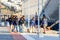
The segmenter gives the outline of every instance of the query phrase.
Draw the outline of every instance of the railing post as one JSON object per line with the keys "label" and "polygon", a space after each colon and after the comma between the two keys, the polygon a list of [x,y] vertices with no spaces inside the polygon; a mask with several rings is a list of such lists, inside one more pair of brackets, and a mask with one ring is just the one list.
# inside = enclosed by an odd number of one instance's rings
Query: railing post
{"label": "railing post", "polygon": [[38,38],[39,36],[39,31],[40,27],[39,22],[40,22],[39,18],[40,14],[40,0],[38,0]]}

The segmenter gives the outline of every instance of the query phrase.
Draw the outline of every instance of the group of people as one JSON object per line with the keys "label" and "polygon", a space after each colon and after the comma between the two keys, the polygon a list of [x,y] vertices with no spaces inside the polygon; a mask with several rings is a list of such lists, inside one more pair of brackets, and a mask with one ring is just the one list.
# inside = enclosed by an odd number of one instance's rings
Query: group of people
{"label": "group of people", "polygon": [[[23,32],[23,30],[25,27],[26,19],[25,21],[25,17],[24,14],[21,18],[17,19],[19,18],[17,16],[13,16],[13,14],[11,17],[6,20],[9,22],[10,26],[10,31],[12,32],[16,31],[17,32]],[[30,31],[33,32],[33,29],[36,28],[37,30],[38,26],[38,16],[34,16],[34,18],[33,16],[31,20],[30,18]],[[46,32],[46,28],[48,24],[47,21],[47,19],[45,15],[43,15],[43,16],[40,20],[39,22],[40,24],[41,29],[43,26],[44,32],[45,33]]]}
{"label": "group of people", "polygon": [[[44,30],[43,34],[44,32],[45,34],[47,29],[48,23],[48,21],[45,15],[43,15],[42,18],[39,19],[41,21],[38,21],[38,17],[38,16],[33,17],[30,22],[32,23],[30,23],[31,25],[32,33],[33,31],[33,29],[36,28],[38,28],[38,22],[39,22],[40,29],[43,28]],[[34,30],[34,31],[37,30],[37,29]]]}
{"label": "group of people", "polygon": [[[24,25],[25,20],[23,15],[22,17],[18,19],[19,18],[15,15],[12,15],[11,17],[6,20],[9,22],[10,28],[10,32],[17,32],[21,31],[22,33],[22,28],[25,28],[23,27]],[[22,27],[21,28],[21,26],[22,26]]]}

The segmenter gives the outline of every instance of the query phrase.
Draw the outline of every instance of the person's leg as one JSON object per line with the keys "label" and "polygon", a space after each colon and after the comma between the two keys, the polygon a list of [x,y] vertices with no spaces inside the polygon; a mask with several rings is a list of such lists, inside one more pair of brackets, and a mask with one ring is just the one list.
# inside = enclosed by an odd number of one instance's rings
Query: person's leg
{"label": "person's leg", "polygon": [[47,27],[48,30],[51,30],[50,27]]}
{"label": "person's leg", "polygon": [[46,33],[46,27],[48,26],[44,25],[44,33]]}
{"label": "person's leg", "polygon": [[37,32],[38,28],[37,30],[37,25],[35,25],[35,32]]}
{"label": "person's leg", "polygon": [[32,26],[31,24],[30,32],[32,33]]}
{"label": "person's leg", "polygon": [[32,26],[32,33],[34,29],[34,26]]}
{"label": "person's leg", "polygon": [[14,25],[11,24],[10,32],[13,32],[14,28]]}
{"label": "person's leg", "polygon": [[16,32],[17,32],[17,25],[14,25],[14,27],[13,31]]}
{"label": "person's leg", "polygon": [[18,32],[20,32],[22,28],[21,29],[21,25],[19,25],[18,28]]}
{"label": "person's leg", "polygon": [[23,32],[23,28],[21,24],[20,27],[20,32]]}
{"label": "person's leg", "polygon": [[12,29],[10,24],[10,32],[12,32]]}
{"label": "person's leg", "polygon": [[20,26],[19,24],[18,31],[19,32],[21,32],[22,28],[21,24]]}
{"label": "person's leg", "polygon": [[19,32],[19,28],[17,24],[16,27],[16,31]]}
{"label": "person's leg", "polygon": [[26,27],[24,26],[26,25],[22,24],[23,29]]}
{"label": "person's leg", "polygon": [[44,31],[44,30],[41,26],[40,28],[40,32],[43,33]]}
{"label": "person's leg", "polygon": [[23,23],[22,26],[24,33],[25,31],[25,27]]}

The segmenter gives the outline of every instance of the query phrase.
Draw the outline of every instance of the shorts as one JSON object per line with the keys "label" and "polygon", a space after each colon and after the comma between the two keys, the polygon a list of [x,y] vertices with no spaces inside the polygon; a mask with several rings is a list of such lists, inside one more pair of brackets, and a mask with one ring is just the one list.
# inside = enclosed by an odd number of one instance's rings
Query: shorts
{"label": "shorts", "polygon": [[47,26],[47,24],[44,24],[44,28],[48,27]]}

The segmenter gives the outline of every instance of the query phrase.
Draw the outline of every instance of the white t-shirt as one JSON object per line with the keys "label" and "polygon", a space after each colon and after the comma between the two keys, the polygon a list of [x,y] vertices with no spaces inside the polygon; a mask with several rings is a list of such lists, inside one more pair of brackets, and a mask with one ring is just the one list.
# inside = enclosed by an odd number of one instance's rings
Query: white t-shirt
{"label": "white t-shirt", "polygon": [[44,18],[44,25],[47,25],[47,20],[48,19]]}

